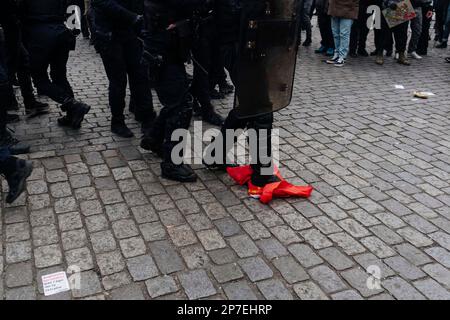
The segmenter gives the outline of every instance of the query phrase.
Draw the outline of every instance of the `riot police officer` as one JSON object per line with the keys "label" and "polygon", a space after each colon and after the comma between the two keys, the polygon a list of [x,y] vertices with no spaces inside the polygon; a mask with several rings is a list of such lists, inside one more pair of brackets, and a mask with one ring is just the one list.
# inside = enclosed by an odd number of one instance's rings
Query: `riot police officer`
{"label": "riot police officer", "polygon": [[132,104],[131,111],[135,111],[137,121],[147,121],[154,117],[148,72],[141,63],[142,55],[142,44],[138,37],[142,31],[143,23],[143,0],[92,0],[92,6],[95,24],[93,28],[95,33],[94,42],[96,48],[100,54],[109,80],[109,101],[112,114],[111,131],[121,137],[130,138],[135,136],[126,125],[124,115],[127,80],[129,78]]}
{"label": "riot police officer", "polygon": [[188,61],[191,48],[193,33],[192,16],[194,10],[206,4],[207,0],[145,0],[145,7],[144,59],[149,63],[150,75],[154,76],[155,89],[163,107],[155,120],[151,129],[147,131],[141,143],[141,147],[147,150],[151,150],[164,158],[161,167],[163,177],[182,182],[195,182],[197,177],[191,166],[176,162],[172,158],[172,151],[179,141],[172,141],[172,133],[178,129],[189,129],[192,113],[192,105],[188,103],[189,85],[184,63]]}
{"label": "riot police officer", "polygon": [[[67,64],[70,51],[75,50],[76,40],[76,36],[79,31],[68,29],[65,24],[66,18],[66,14],[68,6],[73,3],[73,0],[19,0],[19,12],[21,16],[23,37],[24,43],[30,55],[30,68],[33,79],[39,93],[47,96],[61,105],[61,110],[67,114],[57,121],[62,126],[66,126],[75,129],[80,128],[85,116],[90,111],[90,106],[75,99],[72,88],[67,78]],[[47,71],[50,66],[50,79]]]}

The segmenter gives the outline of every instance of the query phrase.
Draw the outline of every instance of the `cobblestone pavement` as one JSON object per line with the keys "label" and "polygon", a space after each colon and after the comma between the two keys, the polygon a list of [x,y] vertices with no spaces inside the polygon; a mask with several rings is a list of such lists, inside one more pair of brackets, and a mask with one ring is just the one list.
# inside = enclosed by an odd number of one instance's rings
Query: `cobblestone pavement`
{"label": "cobblestone pavement", "polygon": [[[51,116],[24,122],[15,127],[16,134],[33,145],[32,159],[36,168],[28,184],[27,193],[11,207],[2,204],[0,226],[0,296],[6,299],[44,299],[40,276],[59,271],[71,271],[75,266],[82,271],[80,289],[50,297],[61,299],[93,298],[98,299],[201,299],[450,299],[450,146],[449,65],[443,63],[444,52],[434,49],[428,57],[410,67],[402,67],[389,60],[384,67],[375,66],[373,58],[350,59],[344,69],[325,65],[312,49],[303,49],[297,74],[294,104],[276,115],[276,127],[281,128],[281,158],[283,174],[294,183],[311,183],[317,189],[310,200],[292,199],[275,200],[269,207],[248,198],[244,189],[235,185],[223,174],[208,172],[199,167],[197,171],[201,179],[198,183],[184,185],[161,179],[158,159],[137,147],[140,141],[119,139],[110,133],[106,78],[100,59],[82,39],[76,54],[72,55],[69,72],[78,97],[94,107],[80,132],[60,129],[56,124],[58,110],[53,103]],[[412,93],[415,89],[431,91],[437,95],[428,100],[414,101]],[[369,277],[369,272],[379,272],[382,280],[380,289]],[[231,98],[216,104],[224,115],[230,108]],[[137,135],[140,129],[130,117],[129,122]],[[396,84],[405,85],[405,90],[394,89]]]}

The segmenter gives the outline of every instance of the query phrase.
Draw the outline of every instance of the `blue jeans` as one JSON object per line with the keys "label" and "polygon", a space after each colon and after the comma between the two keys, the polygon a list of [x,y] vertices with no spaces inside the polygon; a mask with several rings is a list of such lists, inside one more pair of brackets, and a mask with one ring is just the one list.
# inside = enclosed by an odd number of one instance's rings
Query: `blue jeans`
{"label": "blue jeans", "polygon": [[348,55],[350,42],[351,28],[353,23],[353,19],[349,19],[334,17],[331,18],[331,23],[333,35],[335,46],[335,56],[337,56],[341,59],[345,59]]}

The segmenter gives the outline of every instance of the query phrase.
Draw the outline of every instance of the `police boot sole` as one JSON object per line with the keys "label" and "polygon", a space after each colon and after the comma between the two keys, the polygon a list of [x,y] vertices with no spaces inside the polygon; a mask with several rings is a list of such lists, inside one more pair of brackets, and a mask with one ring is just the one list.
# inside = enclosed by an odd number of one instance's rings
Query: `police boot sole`
{"label": "police boot sole", "polygon": [[13,203],[21,194],[25,191],[26,181],[30,176],[33,170],[33,166],[30,162],[25,165],[25,173],[22,178],[19,182],[18,188],[18,191],[13,195],[8,194],[6,201],[9,204]]}

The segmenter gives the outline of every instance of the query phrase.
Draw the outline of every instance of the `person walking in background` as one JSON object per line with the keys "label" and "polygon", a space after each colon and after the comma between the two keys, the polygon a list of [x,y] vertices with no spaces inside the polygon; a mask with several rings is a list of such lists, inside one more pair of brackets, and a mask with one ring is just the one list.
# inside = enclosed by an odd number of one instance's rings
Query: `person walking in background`
{"label": "person walking in background", "polygon": [[316,0],[316,10],[318,18],[318,24],[321,37],[321,46],[314,52],[320,54],[325,54],[331,57],[334,53],[334,43],[332,31],[331,26],[331,18],[328,13],[329,0]]}
{"label": "person walking in background", "polygon": [[409,55],[414,59],[419,60],[423,58],[416,52],[417,48],[422,32],[423,17],[422,12],[422,6],[426,0],[410,0],[413,6],[416,14],[416,17],[410,21],[411,34],[411,38],[409,43],[408,50]]}
{"label": "person walking in background", "polygon": [[367,13],[369,5],[371,4],[371,0],[360,0],[359,4],[359,8],[358,19],[353,23],[351,31],[350,46],[350,56],[355,57],[360,56],[365,57],[370,56],[366,49],[366,44],[368,35],[370,31],[367,25],[368,18],[373,14]]}
{"label": "person walking in background", "polygon": [[313,5],[313,0],[303,0],[303,4],[301,12],[301,19],[302,29],[306,31],[306,38],[302,45],[306,47],[310,46],[312,42],[312,32],[311,17],[311,13]]}
{"label": "person walking in background", "polygon": [[428,47],[430,39],[430,31],[431,23],[433,16],[433,0],[426,0],[422,5],[422,31],[420,39],[419,39],[416,51],[419,55],[423,56],[427,55],[428,51]]}
{"label": "person walking in background", "polygon": [[354,20],[358,19],[359,7],[359,0],[329,0],[329,6],[328,13],[331,17],[331,23],[335,47],[335,51],[333,56],[327,63],[340,67],[344,65],[349,51],[351,28]]}

